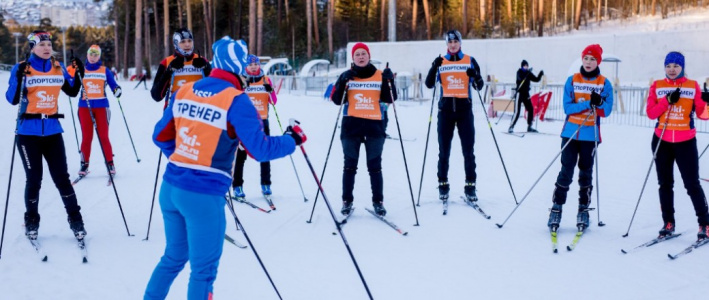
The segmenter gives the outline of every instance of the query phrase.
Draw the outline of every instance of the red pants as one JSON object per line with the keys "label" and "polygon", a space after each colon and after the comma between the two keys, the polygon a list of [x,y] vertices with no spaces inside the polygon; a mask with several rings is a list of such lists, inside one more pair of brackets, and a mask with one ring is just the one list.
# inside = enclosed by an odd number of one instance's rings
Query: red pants
{"label": "red pants", "polygon": [[[112,147],[109,138],[108,133],[110,114],[110,110],[107,108],[93,108],[91,110],[96,121],[97,125],[98,136],[103,147],[106,160],[110,162],[113,161]],[[81,145],[82,161],[87,163],[90,161],[91,147],[94,131],[94,127],[88,107],[79,107],[78,115],[82,131],[82,141]]]}

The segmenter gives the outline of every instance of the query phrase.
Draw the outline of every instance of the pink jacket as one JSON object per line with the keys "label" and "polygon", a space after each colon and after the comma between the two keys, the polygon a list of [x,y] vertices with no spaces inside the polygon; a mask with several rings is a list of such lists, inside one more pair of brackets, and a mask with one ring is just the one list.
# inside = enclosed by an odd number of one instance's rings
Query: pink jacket
{"label": "pink jacket", "polygon": [[[650,119],[658,119],[658,123],[655,129],[655,133],[658,137],[662,136],[663,141],[674,143],[684,142],[693,138],[696,136],[696,129],[693,125],[693,121],[690,120],[690,130],[674,130],[668,129],[662,134],[662,129],[659,123],[659,119],[664,114],[668,112],[670,105],[666,96],[659,98],[657,96],[657,90],[658,82],[661,86],[680,87],[686,83],[695,85],[693,86],[685,86],[684,89],[693,89],[693,109],[699,119],[705,120],[709,119],[709,115],[705,115],[707,104],[701,98],[701,91],[699,85],[696,81],[690,80],[684,77],[674,80],[666,79],[655,81],[650,87],[648,96],[646,109],[647,115]],[[689,114],[690,119],[693,114]]]}

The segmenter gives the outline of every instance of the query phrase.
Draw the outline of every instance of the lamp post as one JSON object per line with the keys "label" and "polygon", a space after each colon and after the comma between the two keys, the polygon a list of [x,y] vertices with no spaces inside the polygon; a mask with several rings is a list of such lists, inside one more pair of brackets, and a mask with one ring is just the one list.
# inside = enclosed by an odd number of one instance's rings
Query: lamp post
{"label": "lamp post", "polygon": [[62,39],[63,57],[63,61],[66,67],[67,64],[66,51],[66,41],[65,37],[66,27],[61,27],[60,30],[62,34]]}
{"label": "lamp post", "polygon": [[18,48],[18,39],[20,35],[21,37],[21,33],[17,32],[13,32],[12,34],[15,38],[15,52],[16,64],[19,63]]}

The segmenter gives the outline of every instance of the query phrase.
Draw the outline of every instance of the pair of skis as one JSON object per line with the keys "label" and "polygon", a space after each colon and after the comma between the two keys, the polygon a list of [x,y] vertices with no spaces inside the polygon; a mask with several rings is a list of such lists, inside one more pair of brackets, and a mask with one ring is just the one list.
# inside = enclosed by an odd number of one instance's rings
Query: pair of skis
{"label": "pair of skis", "polygon": [[[639,245],[629,250],[621,249],[621,253],[627,254],[652,246],[665,241],[673,239],[682,235],[684,233],[675,233],[665,236],[661,236]],[[675,254],[668,254],[668,257],[673,260],[677,258],[685,255],[690,253],[694,250],[704,245],[709,244],[709,238],[705,238],[696,241],[687,247],[683,250]]]}
{"label": "pair of skis", "polygon": [[260,207],[248,201],[243,197],[241,197],[231,196],[231,199],[239,203],[245,204],[253,208],[265,213],[269,213],[273,210],[277,210],[272,200],[272,195],[263,195],[264,198],[268,204],[270,208],[269,210]]}
{"label": "pair of skis", "polygon": [[[375,217],[383,222],[390,227],[403,236],[407,236],[409,232],[401,230],[396,224],[387,219],[383,216],[377,214],[372,210],[369,208],[365,208],[366,212],[367,211]],[[349,214],[344,215],[344,218],[340,221],[338,222],[341,229],[345,224],[347,224],[349,218],[353,213],[356,207],[352,207]],[[334,232],[331,234],[335,235],[338,233]]]}
{"label": "pair of skis", "polygon": [[[586,230],[586,226],[578,225],[577,227],[577,231],[571,243],[566,247],[567,251],[573,251],[576,247],[581,239]],[[550,231],[552,244],[552,249],[553,253],[558,253],[558,226],[552,226]]]}
{"label": "pair of skis", "polygon": [[[490,219],[492,217],[488,215],[487,215],[477,203],[477,199],[475,200],[470,200],[465,197],[466,196],[460,196],[463,201],[463,202],[475,209],[478,213],[486,219]],[[443,215],[447,215],[449,202],[448,198],[444,198],[446,199],[439,199],[442,201],[443,209]]]}
{"label": "pair of skis", "polygon": [[[90,172],[85,173],[87,174],[80,175],[75,179],[72,181],[72,185],[76,185],[78,183],[90,173]],[[111,176],[109,174],[109,180],[108,178],[107,186],[111,186],[113,181],[112,180]],[[112,175],[115,180],[115,175],[116,174]]]}
{"label": "pair of skis", "polygon": [[[41,261],[46,262],[48,261],[48,256],[42,247],[38,240],[36,236],[34,237],[27,236],[27,237],[33,248],[35,252],[41,259]],[[78,247],[81,253],[82,259],[82,263],[88,263],[88,255],[87,248],[85,242],[84,237],[76,237]]]}

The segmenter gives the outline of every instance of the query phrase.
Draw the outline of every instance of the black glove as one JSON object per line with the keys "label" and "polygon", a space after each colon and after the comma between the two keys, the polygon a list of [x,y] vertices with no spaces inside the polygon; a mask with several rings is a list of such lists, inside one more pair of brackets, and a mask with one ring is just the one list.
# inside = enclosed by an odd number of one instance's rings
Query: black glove
{"label": "black glove", "polygon": [[599,107],[600,106],[604,103],[604,99],[602,98],[600,94],[599,94],[595,91],[593,91],[591,95],[590,104],[595,107]]}
{"label": "black glove", "polygon": [[22,80],[27,73],[29,64],[28,62],[21,62],[18,66],[17,70],[16,71],[16,79],[19,87],[22,81]]}
{"label": "black glove", "polygon": [[707,85],[705,81],[704,86],[704,91],[702,93],[702,100],[705,102],[709,103],[709,90],[707,90]]}
{"label": "black glove", "polygon": [[116,98],[120,98],[122,94],[122,90],[120,86],[118,86],[114,91],[113,89],[113,93]]}
{"label": "black glove", "polygon": [[273,92],[273,89],[271,85],[267,83],[266,83],[263,85],[265,90],[267,90],[265,91],[269,93]]}
{"label": "black glove", "polygon": [[292,137],[294,140],[297,147],[306,141],[307,141],[307,137],[299,126],[299,122],[292,119],[288,122],[292,124],[286,128],[286,130],[283,135],[288,135]]}
{"label": "black glove", "polygon": [[171,61],[168,67],[172,71],[183,68],[184,66],[184,57],[180,56],[177,56],[176,58]]}
{"label": "black glove", "polygon": [[680,88],[676,88],[675,90],[668,95],[667,94],[667,99],[670,105],[672,105],[678,102],[680,98]]}
{"label": "black glove", "polygon": [[382,78],[385,80],[390,81],[394,79],[394,75],[392,71],[388,68],[385,68],[382,73]]}
{"label": "black glove", "polygon": [[356,73],[354,70],[350,69],[341,74],[340,79],[344,83],[349,82],[347,81],[353,80],[356,74]]}
{"label": "black glove", "polygon": [[538,77],[543,77],[544,76],[544,72],[542,69],[539,73]]}
{"label": "black glove", "polygon": [[439,54],[439,56],[435,58],[432,64],[435,69],[439,68],[442,65],[443,59]]}
{"label": "black glove", "polygon": [[477,69],[469,68],[466,71],[467,76],[471,78],[476,78],[480,76],[479,71]]}
{"label": "black glove", "polygon": [[76,70],[75,74],[79,74],[83,79],[85,72],[84,66],[82,61],[76,58],[72,58],[71,61]]}
{"label": "black glove", "polygon": [[192,65],[196,68],[200,68],[201,69],[207,66],[209,63],[206,59],[200,56],[196,58],[195,57],[192,61]]}

